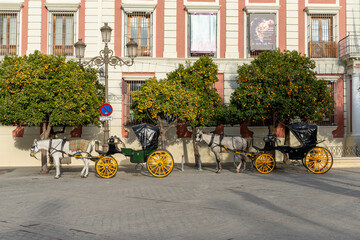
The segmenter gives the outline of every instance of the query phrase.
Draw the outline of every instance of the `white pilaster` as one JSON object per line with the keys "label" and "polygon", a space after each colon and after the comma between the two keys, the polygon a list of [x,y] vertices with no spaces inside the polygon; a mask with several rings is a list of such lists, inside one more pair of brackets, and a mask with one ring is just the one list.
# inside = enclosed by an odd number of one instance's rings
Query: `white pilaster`
{"label": "white pilaster", "polygon": [[286,42],[287,50],[294,50],[298,51],[299,31],[298,26],[299,28],[298,15],[298,10],[299,12],[298,5],[298,1],[288,0],[286,2],[286,25],[287,23],[286,30]]}
{"label": "white pilaster", "polygon": [[176,23],[177,1],[175,0],[167,0],[166,2],[165,0],[164,11],[164,15],[165,19],[164,26],[164,30],[165,34],[164,39],[164,50],[163,57],[166,58],[176,58],[177,56],[176,43]]}
{"label": "white pilaster", "polygon": [[239,36],[238,29],[238,12],[239,14],[238,7],[238,1],[240,0],[230,0],[226,1],[226,50],[225,57],[228,58],[239,58],[238,39],[238,34]]}
{"label": "white pilaster", "polygon": [[360,136],[360,94],[359,90],[360,86],[360,73],[353,73],[352,78],[352,136]]}
{"label": "white pilaster", "polygon": [[29,5],[28,16],[29,20],[28,31],[28,48],[26,54],[28,54],[32,53],[36,50],[40,50],[41,48],[41,27],[42,29],[41,20],[41,0],[32,0],[34,1],[29,1]]}

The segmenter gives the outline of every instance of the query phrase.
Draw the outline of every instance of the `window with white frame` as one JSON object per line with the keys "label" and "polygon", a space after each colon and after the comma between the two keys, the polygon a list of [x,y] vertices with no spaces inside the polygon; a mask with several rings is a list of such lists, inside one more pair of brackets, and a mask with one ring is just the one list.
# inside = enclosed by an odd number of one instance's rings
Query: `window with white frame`
{"label": "window with white frame", "polygon": [[16,55],[18,52],[18,19],[18,12],[0,12],[0,55]]}
{"label": "window with white frame", "polygon": [[125,40],[124,42],[125,46],[132,38],[138,45],[137,56],[152,56],[153,54],[153,25],[152,12],[127,12],[125,19]]}
{"label": "window with white frame", "polygon": [[70,55],[70,56],[74,55],[74,49],[73,45],[75,41],[75,12],[52,12],[50,21],[51,31],[49,49],[52,54],[59,55]]}
{"label": "window with white frame", "polygon": [[207,55],[215,57],[217,52],[217,13],[189,13],[189,34],[190,38],[189,41],[189,46],[190,56],[198,56]]}
{"label": "window with white frame", "polygon": [[132,94],[141,88],[145,82],[145,80],[123,80],[122,90],[123,94],[123,109],[122,113],[123,121],[124,125],[129,125],[136,124],[132,108],[133,102]]}
{"label": "window with white frame", "polygon": [[277,45],[276,43],[277,33],[276,28],[277,30],[276,23],[276,13],[249,13],[248,16],[248,35],[249,57],[256,57],[260,53],[266,50],[275,50]]}
{"label": "window with white frame", "polygon": [[334,15],[324,14],[317,14],[315,15],[310,15],[309,17],[308,32],[309,42],[308,46],[309,50],[309,56],[312,58],[337,58],[337,40],[336,42],[337,37],[335,29],[336,24],[334,24]]}

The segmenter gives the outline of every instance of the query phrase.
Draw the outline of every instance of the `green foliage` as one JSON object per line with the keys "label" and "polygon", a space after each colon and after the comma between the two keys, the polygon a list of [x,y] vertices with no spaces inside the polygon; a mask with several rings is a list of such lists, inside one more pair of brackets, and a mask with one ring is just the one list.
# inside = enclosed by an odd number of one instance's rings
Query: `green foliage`
{"label": "green foliage", "polygon": [[150,120],[157,121],[158,118],[165,119],[170,123],[176,120],[186,121],[191,126],[205,125],[212,124],[216,106],[220,103],[221,99],[219,95],[213,87],[214,83],[218,81],[217,76],[218,71],[217,66],[213,63],[212,59],[207,56],[199,59],[192,66],[189,62],[186,66],[180,64],[178,68],[168,74],[166,79],[162,79],[158,81],[154,78],[149,80],[143,85],[141,89],[133,94],[134,106],[133,106],[135,118],[142,123]]}
{"label": "green foliage", "polygon": [[179,117],[182,121],[186,121],[189,125],[194,127],[197,126],[214,125],[216,120],[215,118],[215,109],[221,105],[221,98],[214,86],[215,82],[217,82],[218,67],[209,56],[201,56],[192,66],[189,62],[185,65],[181,65],[175,70],[167,75],[168,80],[174,84],[179,85],[183,88],[187,89],[192,92],[196,98],[194,99],[189,99],[188,103],[183,110],[186,114]]}
{"label": "green foliage", "polygon": [[157,80],[155,77],[146,81],[145,83],[141,88],[141,90],[134,93],[133,94],[134,105],[133,106],[135,118],[136,119],[141,122],[148,122],[151,120],[156,122],[159,118],[163,120],[164,118],[169,123],[173,122],[178,119],[182,119],[187,113],[185,110],[187,105],[189,104],[197,98],[192,92],[178,85],[173,84],[165,79]]}
{"label": "green foliage", "polygon": [[231,103],[241,112],[242,120],[259,121],[259,120],[272,124],[275,119],[287,122],[294,117],[297,116],[304,120],[322,120],[324,116],[328,116],[333,109],[333,99],[331,95],[331,91],[326,82],[316,79],[316,73],[312,70],[316,67],[314,61],[307,57],[301,55],[296,51],[288,51],[284,52],[278,51],[266,51],[261,54],[249,64],[245,64],[238,67],[238,76],[237,81],[239,86],[233,93],[231,97]]}
{"label": "green foliage", "polygon": [[38,50],[33,53],[24,57],[14,56],[6,56],[0,64],[0,123],[6,125],[11,125],[18,124],[32,126],[37,126],[43,122],[47,122],[52,126],[60,125],[71,126],[75,126],[93,124],[98,124],[99,116],[99,109],[103,100],[103,87],[97,80],[96,70],[89,68],[84,69],[78,66],[76,62],[72,61],[65,61],[65,57],[41,54]]}

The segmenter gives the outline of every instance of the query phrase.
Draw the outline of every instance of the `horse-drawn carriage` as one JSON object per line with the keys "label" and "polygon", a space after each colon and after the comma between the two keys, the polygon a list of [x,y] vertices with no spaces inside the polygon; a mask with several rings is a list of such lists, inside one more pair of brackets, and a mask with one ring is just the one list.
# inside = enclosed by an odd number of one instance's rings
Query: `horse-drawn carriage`
{"label": "horse-drawn carriage", "polygon": [[[152,176],[159,177],[166,177],[172,172],[174,165],[174,161],[172,155],[166,150],[158,149],[159,128],[148,124],[142,124],[133,127],[134,132],[142,145],[142,149],[136,150],[130,148],[126,148],[124,143],[119,138],[115,136],[110,137],[107,142],[108,146],[108,151],[103,151],[99,149],[99,143],[95,141],[95,150],[98,154],[98,156],[91,156],[92,146],[89,141],[81,140],[66,141],[66,139],[62,139],[44,140],[38,141],[35,139],[30,155],[33,156],[40,150],[46,150],[54,160],[56,171],[55,179],[60,177],[60,160],[66,156],[78,158],[84,160],[84,167],[81,173],[81,177],[88,177],[89,160],[94,161],[97,175],[103,178],[110,178],[115,176],[118,170],[118,164],[113,155],[118,153],[130,157],[130,162],[138,164],[146,163],[147,169]],[[117,145],[123,145],[119,148]]]}
{"label": "horse-drawn carriage", "polygon": [[300,146],[294,147],[284,145],[279,147],[276,135],[270,133],[263,139],[265,143],[264,148],[253,147],[258,151],[254,153],[236,152],[238,154],[245,154],[250,156],[254,167],[261,173],[270,173],[275,169],[276,163],[273,153],[276,149],[277,150],[284,154],[289,154],[289,159],[296,160],[302,160],[302,164],[310,171],[317,174],[325,173],[330,170],[333,164],[333,158],[330,152],[326,148],[317,146],[317,126],[313,124],[299,123],[287,126],[301,144]]}
{"label": "horse-drawn carriage", "polygon": [[298,123],[287,126],[299,141],[302,145],[297,147],[285,146],[279,146],[276,135],[270,133],[263,139],[265,143],[263,148],[252,146],[257,152],[249,152],[249,145],[244,138],[238,137],[225,137],[213,134],[206,134],[199,130],[196,138],[198,142],[205,141],[216,156],[218,173],[221,171],[220,156],[221,149],[224,148],[234,153],[234,163],[238,173],[242,165],[246,167],[246,156],[250,157],[253,166],[261,173],[270,173],[275,169],[276,163],[274,155],[275,151],[276,150],[289,155],[289,158],[293,160],[302,160],[302,164],[310,171],[317,174],[329,171],[333,163],[333,159],[331,153],[326,148],[317,146],[317,126],[312,124],[302,123]]}
{"label": "horse-drawn carriage", "polygon": [[[166,150],[158,150],[159,128],[148,124],[143,124],[132,127],[135,134],[142,145],[142,149],[136,150],[130,148],[126,148],[120,139],[116,137],[110,137],[108,141],[109,148],[107,152],[100,151],[97,143],[95,146],[95,151],[98,152],[99,156],[91,159],[96,162],[95,167],[97,174],[101,177],[106,178],[110,178],[116,175],[118,167],[117,161],[113,157],[114,154],[119,153],[129,157],[131,163],[141,164],[146,162],[147,169],[152,176],[159,177],[166,177],[172,172],[174,164],[172,155]],[[117,144],[121,144],[124,146],[119,149]]]}

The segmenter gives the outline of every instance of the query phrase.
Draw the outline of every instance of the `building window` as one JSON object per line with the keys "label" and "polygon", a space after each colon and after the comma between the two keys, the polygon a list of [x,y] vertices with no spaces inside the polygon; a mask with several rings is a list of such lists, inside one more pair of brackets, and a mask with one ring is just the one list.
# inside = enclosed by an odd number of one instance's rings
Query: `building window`
{"label": "building window", "polygon": [[335,40],[334,34],[334,30],[333,17],[324,15],[320,16],[311,16],[311,19],[309,29],[310,29],[309,54],[311,58],[333,58],[337,57],[337,44]]}
{"label": "building window", "polygon": [[124,44],[128,43],[131,38],[138,44],[137,56],[152,56],[152,14],[144,12],[135,12],[131,13],[127,13],[125,24],[126,31],[125,36],[125,40]]}
{"label": "building window", "polygon": [[73,55],[74,51],[73,45],[75,41],[74,32],[74,13],[53,13],[51,20],[52,20],[51,24],[52,28],[52,38],[51,36],[52,45],[51,50],[53,54],[58,55]]}
{"label": "building window", "polygon": [[248,40],[249,48],[249,57],[256,57],[260,53],[266,50],[276,50],[276,14],[272,13],[252,13],[248,15],[248,32],[249,42]]}
{"label": "building window", "polygon": [[217,13],[189,13],[190,33],[190,56],[201,56],[203,55],[216,56],[217,48]]}
{"label": "building window", "polygon": [[17,53],[17,44],[18,33],[17,21],[18,23],[17,17],[17,13],[11,12],[5,12],[1,13],[0,11],[0,55],[6,55],[4,54],[12,55],[16,55]]}
{"label": "building window", "polygon": [[137,81],[132,80],[128,81],[124,80],[122,88],[123,88],[123,111],[122,115],[123,119],[123,124],[125,125],[129,125],[136,124],[136,121],[135,121],[133,112],[132,107],[133,104],[132,93],[135,92],[141,88],[141,86],[146,82],[143,80],[135,80]]}

